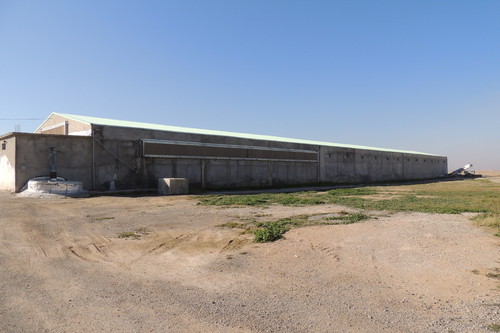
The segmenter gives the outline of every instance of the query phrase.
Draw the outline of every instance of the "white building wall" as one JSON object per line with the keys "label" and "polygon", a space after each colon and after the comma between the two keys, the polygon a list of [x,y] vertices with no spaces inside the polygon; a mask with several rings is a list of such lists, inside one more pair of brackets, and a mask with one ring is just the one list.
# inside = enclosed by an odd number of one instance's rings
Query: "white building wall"
{"label": "white building wall", "polygon": [[9,138],[0,140],[0,190],[15,190],[15,138]]}

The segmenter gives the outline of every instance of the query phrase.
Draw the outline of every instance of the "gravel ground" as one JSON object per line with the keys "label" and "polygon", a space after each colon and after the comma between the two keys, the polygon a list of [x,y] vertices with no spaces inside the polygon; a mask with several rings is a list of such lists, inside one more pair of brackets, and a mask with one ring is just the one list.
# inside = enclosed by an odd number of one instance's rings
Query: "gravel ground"
{"label": "gravel ground", "polygon": [[[333,213],[350,209],[329,205],[309,207],[225,208],[200,206],[192,197],[105,197],[78,199],[22,198],[0,191],[1,209],[0,230],[0,332],[491,332],[487,326],[500,322],[499,281],[486,275],[499,270],[498,238],[470,224],[468,215],[432,215],[420,213],[397,213],[390,216],[371,211],[372,219],[358,224],[308,227],[289,231],[282,240],[264,244],[251,243],[251,237],[237,229],[219,228],[218,224],[241,221],[248,218],[271,219],[303,214]],[[123,232],[135,232],[141,239],[117,238]]]}

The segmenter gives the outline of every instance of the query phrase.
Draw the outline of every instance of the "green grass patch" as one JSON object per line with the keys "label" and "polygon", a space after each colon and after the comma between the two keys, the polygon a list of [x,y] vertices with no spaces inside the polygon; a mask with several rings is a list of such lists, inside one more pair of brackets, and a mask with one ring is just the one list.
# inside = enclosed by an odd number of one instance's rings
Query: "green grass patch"
{"label": "green grass patch", "polygon": [[368,198],[344,197],[339,197],[334,203],[361,209],[393,211],[413,211],[430,213],[457,214],[464,212],[486,212],[488,208],[475,205],[474,202],[468,201],[468,197],[455,194],[435,194],[431,196],[424,192],[416,192],[414,193],[401,195],[395,198],[388,199],[372,200]]}
{"label": "green grass patch", "polygon": [[222,224],[218,225],[218,227],[225,228],[237,228],[246,229],[246,225],[242,223],[234,222],[229,222]]}
{"label": "green grass patch", "polygon": [[378,192],[375,188],[371,187],[360,187],[358,188],[346,188],[334,189],[327,192],[329,195],[338,196],[357,196],[364,195],[362,196],[377,194]]}
{"label": "green grass patch", "polygon": [[333,224],[350,224],[359,222],[370,218],[370,216],[360,213],[355,213],[351,214],[339,216],[329,217],[324,218],[324,220],[331,221],[335,221],[337,222]]}
{"label": "green grass patch", "polygon": [[337,216],[333,216],[323,217],[324,214],[316,215],[299,215],[280,219],[273,221],[260,221],[252,220],[247,222],[246,224],[237,222],[230,222],[219,225],[219,227],[232,228],[240,228],[254,235],[254,242],[262,243],[265,242],[271,242],[282,238],[286,232],[293,228],[303,227],[317,225],[348,224],[359,222],[371,218],[367,215],[358,213],[350,213],[342,212]]}
{"label": "green grass patch", "polygon": [[278,221],[276,222],[272,222],[264,224],[260,228],[253,230],[254,237],[254,241],[260,243],[267,242],[271,242],[282,238],[282,235],[289,230],[289,226]]}
{"label": "green grass patch", "polygon": [[140,239],[141,235],[134,232],[123,232],[117,235],[118,238],[127,238],[136,239]]}
{"label": "green grass patch", "polygon": [[93,218],[93,220],[97,221],[106,220],[110,220],[115,218],[113,217],[97,217]]}
{"label": "green grass patch", "polygon": [[[355,208],[362,210],[372,210],[393,212],[410,211],[429,213],[458,214],[465,212],[482,213],[474,220],[476,224],[492,228],[497,236],[500,236],[500,184],[485,180],[471,180],[447,181],[426,184],[378,186],[351,188],[341,188],[323,192],[308,191],[293,193],[265,193],[246,195],[210,195],[198,197],[200,205],[231,206],[260,206],[264,207],[273,205],[292,206],[306,206],[332,204]],[[330,221],[353,223],[356,221],[340,218],[332,218]],[[294,222],[284,223],[293,226],[299,219],[295,218]],[[305,222],[301,220],[302,225],[311,221]]]}
{"label": "green grass patch", "polygon": [[246,195],[211,195],[199,197],[200,204],[205,205],[230,206],[268,206],[273,205],[296,206],[305,206],[329,204],[336,204],[365,210],[402,211],[414,211],[432,213],[458,214],[464,212],[491,213],[500,214],[500,184],[491,182],[482,182],[475,180],[466,180],[464,181],[450,181],[426,184],[334,189],[326,192],[271,193],[266,193]]}
{"label": "green grass patch", "polygon": [[143,227],[139,228],[138,227],[135,231],[123,232],[117,235],[118,238],[135,239],[135,240],[139,239],[144,235],[145,235],[149,234],[149,230],[147,228]]}
{"label": "green grass patch", "polygon": [[[300,193],[291,194],[289,193],[261,193],[263,194],[241,195],[210,195],[199,197],[200,204],[205,205],[228,206],[268,206],[274,204],[289,206],[305,206],[322,204],[327,203],[325,199],[321,197],[316,198],[310,195],[301,198]],[[304,194],[308,192],[300,192]]]}
{"label": "green grass patch", "polygon": [[500,324],[492,324],[488,326],[489,329],[495,332],[500,332]]}
{"label": "green grass patch", "polygon": [[495,236],[496,236],[500,237],[500,214],[492,213],[486,213],[476,216],[473,220],[476,225],[477,225],[494,229],[496,231]]}

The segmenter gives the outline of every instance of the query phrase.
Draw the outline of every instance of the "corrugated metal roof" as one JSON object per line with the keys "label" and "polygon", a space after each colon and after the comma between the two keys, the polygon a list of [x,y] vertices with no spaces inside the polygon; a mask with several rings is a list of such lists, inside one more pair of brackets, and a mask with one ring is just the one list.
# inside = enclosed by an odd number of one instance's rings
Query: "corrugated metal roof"
{"label": "corrugated metal roof", "polygon": [[77,115],[58,113],[52,113],[72,120],[87,124],[101,125],[119,127],[125,127],[174,132],[221,136],[233,137],[247,139],[273,141],[291,143],[326,146],[346,148],[382,151],[398,153],[417,154],[435,156],[437,155],[413,151],[409,151],[392,149],[380,148],[365,146],[344,144],[309,140],[296,139],[273,136],[249,134],[214,130],[208,130],[156,124],[128,121],[103,118]]}

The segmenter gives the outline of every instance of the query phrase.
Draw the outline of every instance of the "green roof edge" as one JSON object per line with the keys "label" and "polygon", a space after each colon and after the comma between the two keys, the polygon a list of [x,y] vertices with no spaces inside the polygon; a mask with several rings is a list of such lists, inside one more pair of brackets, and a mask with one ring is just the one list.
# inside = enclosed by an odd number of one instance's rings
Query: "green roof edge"
{"label": "green roof edge", "polygon": [[296,139],[265,135],[251,134],[213,130],[199,129],[175,126],[137,122],[96,117],[69,114],[53,112],[51,115],[57,115],[87,124],[101,125],[117,127],[127,127],[165,131],[206,135],[211,135],[231,137],[258,140],[303,144],[347,148],[369,150],[411,154],[427,155],[432,156],[440,156],[438,155],[420,152],[364,146],[334,143],[310,140]]}

